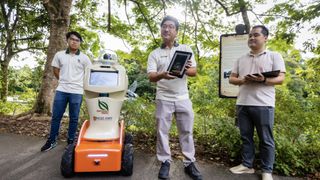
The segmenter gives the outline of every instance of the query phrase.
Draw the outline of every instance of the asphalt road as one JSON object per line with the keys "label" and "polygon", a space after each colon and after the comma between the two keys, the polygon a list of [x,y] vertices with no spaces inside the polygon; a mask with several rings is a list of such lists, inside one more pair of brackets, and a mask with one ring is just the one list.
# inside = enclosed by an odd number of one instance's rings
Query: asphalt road
{"label": "asphalt road", "polygon": [[[47,180],[64,179],[60,172],[60,163],[62,154],[66,144],[65,142],[60,142],[57,147],[48,152],[40,152],[41,146],[45,143],[45,139],[12,134],[0,134],[0,180]],[[115,173],[84,173],[76,174],[72,179],[76,180],[79,179],[106,179],[129,180],[129,179],[136,180],[158,180],[157,176],[160,164],[156,159],[155,155],[142,153],[136,150],[134,154],[134,166],[133,175],[129,177],[124,177]],[[229,172],[228,167],[216,164],[210,164],[203,162],[196,162],[203,176],[203,180],[257,180],[261,179],[261,174],[259,173],[248,175],[235,175]],[[186,180],[191,179],[184,173],[182,161],[175,159],[171,166],[170,175],[170,180]],[[274,180],[297,180],[298,178],[275,176],[274,174]]]}

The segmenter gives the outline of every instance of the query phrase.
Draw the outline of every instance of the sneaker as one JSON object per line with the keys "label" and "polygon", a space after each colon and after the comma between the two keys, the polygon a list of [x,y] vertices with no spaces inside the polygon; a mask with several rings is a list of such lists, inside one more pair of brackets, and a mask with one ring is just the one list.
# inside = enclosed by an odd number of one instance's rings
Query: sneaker
{"label": "sneaker", "polygon": [[229,169],[233,174],[244,174],[244,173],[248,174],[252,174],[256,171],[252,168],[250,168],[243,166],[245,165],[240,164],[240,165],[233,167]]}
{"label": "sneaker", "polygon": [[272,174],[270,173],[262,173],[262,180],[273,180]]}
{"label": "sneaker", "polygon": [[51,141],[48,139],[45,144],[45,146],[44,144],[41,148],[41,152],[44,151],[48,151],[54,148],[55,146],[56,148],[57,142],[55,141]]}
{"label": "sneaker", "polygon": [[202,176],[198,169],[196,167],[194,163],[192,161],[192,163],[185,167],[185,172],[194,180],[202,180]]}
{"label": "sneaker", "polygon": [[158,178],[161,179],[167,179],[169,178],[170,162],[168,161],[166,161],[162,163],[161,166],[160,170],[159,171]]}

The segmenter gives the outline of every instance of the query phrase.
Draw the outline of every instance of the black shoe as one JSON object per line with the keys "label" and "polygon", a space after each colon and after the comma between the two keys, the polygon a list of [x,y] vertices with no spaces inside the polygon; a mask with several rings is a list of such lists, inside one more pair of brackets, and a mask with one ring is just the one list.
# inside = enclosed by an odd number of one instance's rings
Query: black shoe
{"label": "black shoe", "polygon": [[41,151],[48,151],[54,148],[55,146],[56,148],[57,142],[55,141],[50,141],[49,138],[46,142],[46,144],[41,147]]}
{"label": "black shoe", "polygon": [[72,139],[68,139],[67,142],[68,146],[70,144],[73,144],[74,140]]}
{"label": "black shoe", "polygon": [[158,178],[161,179],[167,179],[169,178],[170,162],[166,161],[162,163],[161,166],[160,170],[159,171]]}
{"label": "black shoe", "polygon": [[202,180],[202,177],[200,173],[193,162],[191,164],[186,167],[185,168],[185,172],[194,180]]}

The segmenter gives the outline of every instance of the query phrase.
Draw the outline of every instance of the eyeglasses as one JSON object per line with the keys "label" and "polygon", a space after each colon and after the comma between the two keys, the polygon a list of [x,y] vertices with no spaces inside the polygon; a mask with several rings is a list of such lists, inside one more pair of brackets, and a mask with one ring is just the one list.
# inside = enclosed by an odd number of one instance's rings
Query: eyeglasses
{"label": "eyeglasses", "polygon": [[162,29],[164,30],[168,28],[170,30],[176,29],[177,28],[173,25],[165,25],[161,26],[161,30]]}
{"label": "eyeglasses", "polygon": [[80,40],[81,39],[76,39],[71,37],[69,38],[71,41],[78,42],[79,44]]}

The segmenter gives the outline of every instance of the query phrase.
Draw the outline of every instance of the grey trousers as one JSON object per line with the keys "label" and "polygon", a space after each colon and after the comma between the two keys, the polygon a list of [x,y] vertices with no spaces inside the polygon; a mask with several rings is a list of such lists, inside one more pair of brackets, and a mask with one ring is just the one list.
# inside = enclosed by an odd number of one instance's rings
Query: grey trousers
{"label": "grey trousers", "polygon": [[183,161],[185,166],[188,166],[190,163],[195,161],[195,151],[193,137],[193,132],[194,114],[192,108],[192,102],[188,99],[186,100],[176,101],[172,101],[156,100],[156,109],[157,131],[157,157],[159,161],[163,162],[168,161],[172,162],[169,141],[169,133],[172,122],[172,117],[174,113],[176,121],[179,136],[179,141],[182,152],[184,156],[184,160]]}

